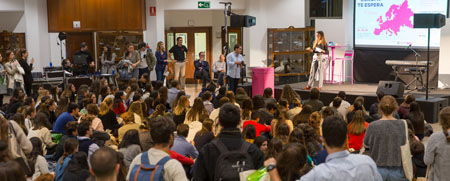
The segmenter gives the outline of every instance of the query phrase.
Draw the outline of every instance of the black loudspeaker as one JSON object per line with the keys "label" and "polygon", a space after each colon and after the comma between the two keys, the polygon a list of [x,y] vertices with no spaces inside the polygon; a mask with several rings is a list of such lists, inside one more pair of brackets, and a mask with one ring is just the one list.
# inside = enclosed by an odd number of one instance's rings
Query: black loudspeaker
{"label": "black loudspeaker", "polygon": [[252,16],[244,15],[232,15],[230,21],[231,27],[248,27],[256,25],[256,18]]}
{"label": "black loudspeaker", "polygon": [[403,97],[405,87],[403,83],[394,81],[379,81],[378,87],[376,92],[377,94],[382,91],[386,95],[391,95],[395,97]]}
{"label": "black loudspeaker", "polygon": [[414,28],[429,28],[427,27],[434,28],[439,28],[445,26],[446,21],[445,16],[446,15],[440,14],[414,14]]}
{"label": "black loudspeaker", "polygon": [[446,98],[430,98],[427,100],[425,100],[425,97],[420,97],[422,98],[417,98],[416,100],[419,104],[423,113],[424,113],[425,119],[428,123],[434,123],[438,122],[439,113],[443,108],[448,106],[448,99]]}

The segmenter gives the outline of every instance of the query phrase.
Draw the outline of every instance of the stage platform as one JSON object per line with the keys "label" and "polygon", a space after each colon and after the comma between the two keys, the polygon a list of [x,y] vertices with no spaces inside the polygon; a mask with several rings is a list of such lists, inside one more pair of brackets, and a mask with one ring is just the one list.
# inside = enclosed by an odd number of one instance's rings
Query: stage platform
{"label": "stage platform", "polygon": [[[321,95],[321,99],[325,105],[329,105],[336,96],[339,91],[345,91],[347,96],[347,101],[353,103],[356,97],[360,96],[364,97],[365,101],[364,105],[368,110],[371,104],[377,101],[376,96],[376,91],[379,84],[369,83],[356,83],[354,84],[346,83],[341,85],[337,84],[325,84],[322,88]],[[412,91],[408,94],[413,94],[416,98],[417,102],[419,102],[424,113],[427,121],[432,122],[437,122],[438,113],[442,108],[447,106],[450,98],[450,89],[430,89],[429,94],[429,99],[425,101],[425,92]],[[301,96],[302,100],[309,99],[309,90],[303,90],[303,88],[307,86],[307,82],[301,82],[300,83],[288,84]],[[282,89],[285,85],[279,85],[275,87],[275,96],[277,99],[280,97]],[[404,101],[404,97],[400,97],[396,100],[399,104]],[[409,90],[405,90],[405,97]]]}

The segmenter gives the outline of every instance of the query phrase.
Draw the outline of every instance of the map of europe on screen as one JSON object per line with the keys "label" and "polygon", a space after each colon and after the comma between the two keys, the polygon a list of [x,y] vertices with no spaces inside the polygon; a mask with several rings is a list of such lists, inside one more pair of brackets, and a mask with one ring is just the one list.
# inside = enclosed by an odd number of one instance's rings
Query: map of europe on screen
{"label": "map of europe on screen", "polygon": [[412,28],[414,27],[410,17],[414,16],[414,12],[411,9],[408,4],[408,0],[405,0],[402,4],[398,5],[394,4],[390,6],[389,10],[385,13],[385,17],[381,16],[377,19],[377,20],[379,24],[379,28],[375,28],[374,33],[375,35],[379,35],[384,32],[390,36],[394,35],[398,35],[399,30],[400,32],[400,27],[407,27]]}

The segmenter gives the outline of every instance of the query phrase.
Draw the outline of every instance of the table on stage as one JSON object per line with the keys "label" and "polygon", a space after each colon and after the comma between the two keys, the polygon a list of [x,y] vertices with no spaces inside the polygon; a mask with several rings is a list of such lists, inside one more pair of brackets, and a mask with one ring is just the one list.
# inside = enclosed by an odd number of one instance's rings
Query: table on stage
{"label": "table on stage", "polygon": [[[333,84],[337,82],[334,81],[334,74],[335,58],[336,60],[335,53],[335,49],[338,48],[344,48],[347,46],[343,46],[338,45],[334,46],[329,46],[331,49],[331,74],[328,75],[331,75],[331,82],[324,81],[326,82],[324,83],[329,83]],[[329,69],[328,71],[330,71]]]}

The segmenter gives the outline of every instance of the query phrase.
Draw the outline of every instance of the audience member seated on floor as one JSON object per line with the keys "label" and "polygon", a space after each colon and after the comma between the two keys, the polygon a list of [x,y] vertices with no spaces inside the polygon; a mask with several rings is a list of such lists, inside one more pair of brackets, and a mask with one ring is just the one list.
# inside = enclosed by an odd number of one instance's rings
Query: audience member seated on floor
{"label": "audience member seated on floor", "polygon": [[177,126],[176,129],[177,134],[175,135],[173,147],[172,145],[171,150],[172,150],[182,155],[195,159],[198,157],[198,152],[194,146],[193,144],[189,143],[186,139],[187,135],[188,136],[190,129],[188,125],[184,124],[181,124]]}
{"label": "audience member seated on floor", "polygon": [[351,154],[346,150],[347,126],[344,120],[336,116],[326,118],[322,124],[323,136],[322,141],[328,153],[326,160],[326,162],[315,167],[309,172],[301,177],[301,180],[374,180],[381,181],[382,178],[378,172],[375,162],[369,157],[365,155]]}
{"label": "audience member seated on floor", "polygon": [[355,114],[358,110],[359,110],[363,111],[364,118],[366,122],[370,123],[374,121],[373,118],[368,115],[366,111],[364,111],[364,109],[363,105],[358,101],[357,101],[353,104],[353,108],[352,111],[348,112],[345,118],[346,122],[349,123],[352,121]]}
{"label": "audience member seated on floor", "polygon": [[273,98],[273,92],[272,88],[265,88],[264,91],[263,95],[265,104],[267,105],[269,103],[275,103],[276,105],[277,101]]}
{"label": "audience member seated on floor", "polygon": [[354,116],[353,118],[348,125],[348,146],[351,151],[352,152],[359,153],[360,150],[363,146],[363,141],[367,127],[370,124],[365,121],[364,114],[362,110],[357,110],[359,111],[356,111]]}
{"label": "audience member seated on floor", "polygon": [[124,163],[126,167],[129,167],[132,161],[136,156],[137,155],[141,153],[142,151],[139,138],[139,134],[138,130],[134,129],[129,129],[125,134],[121,142],[118,146],[119,150],[118,151],[122,153],[124,157]]}
{"label": "audience member seated on floor", "polygon": [[[42,144],[43,151],[43,155],[46,155],[48,150],[52,149],[54,153],[53,149],[55,145],[56,147],[56,143],[52,142],[51,136],[51,132],[45,126],[45,125],[47,118],[44,113],[37,113],[35,118],[33,121],[33,127],[29,132],[27,137],[29,138],[36,137],[40,139]],[[54,154],[53,153],[49,153],[52,154]]]}
{"label": "audience member seated on floor", "polygon": [[236,96],[236,101],[240,106],[241,107],[242,107],[243,101],[247,99],[249,99],[249,98],[244,88],[240,87],[238,89],[237,87]]}
{"label": "audience member seated on floor", "polygon": [[[219,115],[219,123],[223,128],[219,134],[217,141],[214,141],[205,145],[199,152],[199,156],[195,165],[193,179],[196,180],[212,180],[227,177],[231,179],[238,179],[239,175],[235,168],[231,165],[227,164],[223,164],[225,160],[218,160],[219,157],[225,149],[231,151],[242,149],[243,146],[247,152],[245,153],[239,153],[245,155],[250,156],[251,160],[249,160],[243,169],[259,169],[263,164],[263,154],[256,146],[244,141],[240,132],[237,127],[240,123],[240,109],[231,103],[226,103],[221,108]],[[224,170],[230,170],[233,174],[224,175]],[[216,170],[216,165],[221,165],[220,170]],[[218,144],[220,149],[217,149]]]}
{"label": "audience member seated on floor", "polygon": [[425,129],[425,124],[424,115],[422,111],[421,110],[420,106],[417,102],[413,101],[410,105],[410,111],[405,117],[405,119],[410,120],[412,123],[414,127],[414,133],[421,141],[424,137]]}
{"label": "audience member seated on floor", "polygon": [[[276,103],[269,103],[263,108],[258,109],[256,110],[260,111],[260,116],[261,120],[260,121],[262,124],[271,125],[271,123],[274,118],[274,114],[278,108]],[[255,96],[254,98],[258,97],[259,96]],[[255,100],[254,101],[255,103]]]}
{"label": "audience member seated on floor", "polygon": [[245,121],[243,125],[243,129],[245,129],[247,125],[252,125],[255,127],[256,131],[256,137],[260,136],[261,133],[268,135],[270,133],[271,127],[260,123],[260,111],[256,110],[251,113],[251,120]]}
{"label": "audience member seated on floor", "polygon": [[301,178],[305,173],[301,171],[305,167],[307,160],[307,153],[306,149],[303,145],[296,143],[291,143],[286,146],[277,158],[271,158],[265,161],[263,165],[267,167],[270,178],[270,180],[295,180]]}
{"label": "audience member seated on floor", "polygon": [[79,110],[80,110],[77,104],[73,103],[69,103],[67,110],[67,112],[62,113],[57,119],[54,126],[52,131],[55,132],[65,135],[67,134],[65,128],[67,123],[73,121],[77,120],[76,119],[75,117],[79,116]]}
{"label": "audience member seated on floor", "polygon": [[313,112],[314,112],[311,105],[305,105],[300,113],[294,116],[293,120],[292,120],[294,125],[297,126],[302,123],[309,123],[310,117]]}
{"label": "audience member seated on floor", "polygon": [[173,107],[172,111],[173,119],[176,125],[177,126],[185,121],[187,112],[189,109],[190,101],[189,103],[189,98],[186,96],[181,96],[178,100],[176,105]]}
{"label": "audience member seated on floor", "polygon": [[202,129],[196,133],[196,134],[193,141],[196,149],[197,151],[201,149],[204,145],[212,141],[215,137],[214,138],[213,128],[213,124],[214,124],[213,120],[209,119],[204,119],[202,125]]}
{"label": "audience member seated on floor", "polygon": [[[155,144],[152,148],[136,156],[133,160],[131,164],[126,178],[133,181],[137,173],[136,172],[137,168],[139,168],[141,164],[148,165],[146,164],[153,165],[159,164],[163,166],[163,172],[162,172],[164,180],[173,180],[186,181],[187,179],[185,172],[181,163],[174,159],[170,159],[169,155],[170,147],[173,143],[174,137],[175,125],[171,119],[165,116],[161,116],[156,118],[149,122],[151,136]],[[142,173],[138,175],[145,175],[149,179],[151,172]]]}
{"label": "audience member seated on floor", "polygon": [[415,101],[415,96],[411,94],[410,94],[406,96],[404,101],[400,104],[398,111],[398,113],[401,119],[405,119],[405,117],[410,111],[410,104]]}
{"label": "audience member seated on floor", "polygon": [[251,125],[249,125],[245,127],[242,131],[242,135],[244,140],[249,143],[253,144],[256,137],[256,131],[255,126]]}
{"label": "audience member seated on floor", "polygon": [[100,106],[99,116],[98,117],[101,121],[104,127],[105,131],[109,130],[109,132],[113,135],[117,136],[118,132],[118,130],[120,127],[119,123],[117,122],[117,118],[115,113],[112,109],[113,103],[113,99],[112,99],[108,97],[104,99]]}
{"label": "audience member seated on floor", "polygon": [[442,128],[442,131],[436,132],[432,134],[427,143],[424,159],[425,163],[430,167],[429,175],[429,180],[447,180],[450,176],[449,168],[450,158],[450,135],[449,137],[450,129],[450,107],[446,107],[440,111],[439,116],[439,122]]}
{"label": "audience member seated on floor", "polygon": [[4,179],[5,180],[24,181],[27,181],[25,173],[21,167],[20,164],[13,160],[8,160],[4,162],[0,162],[0,170],[2,170],[2,172],[0,172],[0,178]]}
{"label": "audience member seated on floor", "polygon": [[63,173],[63,181],[70,181],[87,180],[90,176],[91,175],[89,171],[88,158],[86,153],[81,151],[80,152],[76,152],[73,154],[71,159],[68,164]]}
{"label": "audience member seated on floor", "polygon": [[85,121],[80,123],[79,123],[77,128],[78,136],[77,136],[79,143],[78,151],[86,153],[88,159],[89,159],[93,152],[100,148],[99,147],[97,144],[92,141],[90,137],[93,135],[93,128],[92,128],[90,123]]}
{"label": "audience member seated on floor", "polygon": [[263,155],[266,155],[267,153],[268,147],[268,143],[269,139],[264,136],[257,136],[253,144],[255,144],[263,153]]}
{"label": "audience member seated on floor", "polygon": [[241,109],[241,118],[243,121],[241,123],[240,127],[242,127],[242,123],[243,125],[244,121],[251,120],[251,116],[253,109],[253,103],[251,99],[249,98],[247,99],[245,99],[242,104]]}
{"label": "audience member seated on floor", "polygon": [[[349,107],[351,106],[349,102],[346,99],[346,92],[344,91],[339,91],[336,97],[336,98],[340,98],[342,100],[340,106],[338,106],[337,111],[343,115],[345,115],[348,108]],[[332,107],[336,107],[334,106],[333,106],[333,102],[331,102],[329,106]]]}
{"label": "audience member seated on floor", "polygon": [[201,99],[202,98],[204,106],[208,113],[208,114],[212,114],[211,113],[214,109],[213,103],[211,102],[213,98],[212,97],[211,92],[207,91],[202,95]]}
{"label": "audience member seated on floor", "polygon": [[94,152],[90,160],[91,165],[90,172],[95,178],[96,181],[113,181],[117,180],[117,177],[119,173],[120,167],[120,162],[117,158],[117,152],[112,149],[107,147],[103,147]]}
{"label": "audience member seated on floor", "polygon": [[297,99],[293,101],[293,108],[288,111],[287,114],[289,120],[293,120],[294,116],[300,113],[302,110],[303,105],[302,105],[300,100],[298,99]]}
{"label": "audience member seated on floor", "polygon": [[131,129],[139,130],[140,126],[140,125],[134,122],[134,118],[135,118],[133,114],[131,113],[125,112],[127,113],[122,114],[121,117],[123,121],[123,126],[119,128],[118,133],[118,139],[119,143],[121,143],[123,138],[125,134],[128,130],[133,130]]}
{"label": "audience member seated on floor", "polygon": [[73,138],[67,138],[63,146],[64,152],[62,156],[60,157],[56,163],[55,174],[55,181],[62,181],[64,172],[72,157],[74,153],[78,152],[78,140],[77,140]]}
{"label": "audience member seated on floor", "polygon": [[179,92],[181,91],[180,88],[179,84],[177,80],[171,80],[170,83],[170,87],[172,88],[168,89],[168,97],[167,101],[173,109],[174,106],[173,105]]}
{"label": "audience member seated on floor", "polygon": [[271,132],[272,136],[276,137],[278,133],[278,128],[281,124],[285,123],[288,127],[289,128],[289,132],[288,135],[293,129],[293,125],[292,121],[287,119],[287,111],[284,109],[277,109],[277,110],[274,115],[274,118],[271,123]]}
{"label": "audience member seated on floor", "polygon": [[385,95],[386,94],[382,91],[381,91],[377,93],[377,101],[372,104],[369,109],[369,114],[374,120],[378,120],[381,119],[381,116],[378,110],[378,107],[379,103],[381,100]]}
{"label": "audience member seated on floor", "polygon": [[322,136],[321,130],[321,126],[323,121],[326,117],[333,116],[333,114],[330,115],[323,118],[321,114],[320,113],[316,111],[317,112],[314,112],[310,115],[309,124],[315,131],[317,136]]}
{"label": "audience member seated on floor", "polygon": [[34,172],[32,176],[33,181],[34,180],[42,174],[50,173],[46,159],[44,157],[42,143],[40,139],[36,137],[33,137],[29,139],[33,146],[33,149],[31,153],[27,155],[27,159],[28,163],[29,166],[35,168],[31,170],[35,171]]}
{"label": "audience member seated on floor", "polygon": [[308,151],[308,155],[313,159],[314,163],[316,163],[318,158],[318,156],[317,158],[319,152],[324,149],[321,143],[321,140],[319,136],[314,128],[308,124],[304,124],[304,123],[298,126],[303,132],[305,136],[305,139],[306,147]]}
{"label": "audience member seated on floor", "polygon": [[283,87],[281,95],[279,99],[286,99],[291,107],[290,107],[291,109],[294,104],[294,101],[297,99],[301,101],[303,101],[302,100],[298,93],[294,90],[293,91],[292,87],[288,84]]}
{"label": "audience member seated on floor", "polygon": [[310,92],[310,99],[304,101],[304,105],[309,105],[311,106],[313,111],[320,111],[324,105],[322,101],[318,99],[320,98],[320,92],[318,88],[312,88]]}
{"label": "audience member seated on floor", "polygon": [[395,98],[391,96],[384,96],[379,104],[379,110],[381,114],[381,119],[369,124],[367,128],[363,143],[368,150],[370,157],[376,162],[378,170],[384,180],[389,180],[393,179],[402,180],[406,180],[406,178],[402,165],[400,145],[401,146],[405,144],[407,139],[405,131],[406,121],[397,119],[393,115],[398,109],[398,105]]}

